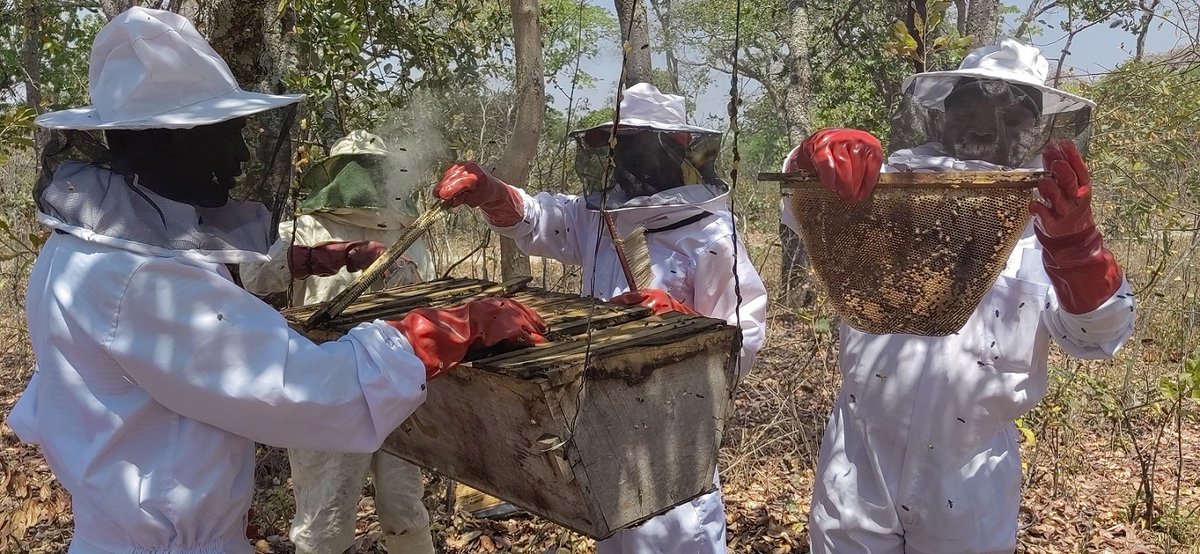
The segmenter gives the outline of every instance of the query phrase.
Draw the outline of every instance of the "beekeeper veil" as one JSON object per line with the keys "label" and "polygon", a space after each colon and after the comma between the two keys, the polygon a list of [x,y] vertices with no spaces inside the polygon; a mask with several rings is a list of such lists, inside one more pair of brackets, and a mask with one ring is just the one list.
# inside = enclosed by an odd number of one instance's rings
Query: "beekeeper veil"
{"label": "beekeeper veil", "polygon": [[357,129],[339,140],[331,147],[329,156],[313,165],[301,178],[301,194],[305,196],[301,204],[301,212],[307,214],[320,213],[324,216],[357,226],[379,230],[402,228],[411,224],[415,217],[411,183],[398,171],[396,159],[379,136]]}
{"label": "beekeeper veil", "polygon": [[[258,145],[261,160],[277,160],[273,167],[288,166],[287,142],[296,104],[304,95],[264,94],[241,90],[229,67],[187,19],[173,12],[134,7],[116,16],[98,32],[92,46],[88,80],[91,105],[41,114],[34,122],[54,134],[43,158],[43,172],[34,191],[41,211],[75,225],[128,240],[177,250],[242,251],[263,254],[274,239],[275,225],[287,204],[288,176],[258,167],[242,167],[250,158],[248,138]],[[183,221],[170,217],[163,198],[195,207],[199,221]],[[57,175],[68,161],[73,184]],[[159,223],[142,227],[113,223],[132,220]]]}
{"label": "beekeeper veil", "polygon": [[[1091,101],[1044,85],[1049,65],[1038,49],[1012,39],[1006,39],[998,44],[976,49],[967,56],[957,70],[916,74],[905,80],[901,104],[892,126],[889,163],[902,166],[908,156],[929,158],[941,156],[956,162],[947,162],[947,168],[968,169],[1007,169],[1040,167],[1040,154],[1047,144],[1065,139],[1072,140],[1080,151],[1086,153],[1090,129]],[[953,164],[962,161],[971,162],[963,168]]]}
{"label": "beekeeper veil", "polygon": [[[686,124],[684,97],[664,94],[652,85],[640,82],[626,90],[621,101],[617,131],[613,138],[611,123],[572,132],[576,147],[575,170],[583,184],[588,208],[616,210],[651,206],[696,205],[728,194],[729,187],[716,173],[715,164],[720,152],[721,132]],[[610,153],[614,166],[608,169]]]}

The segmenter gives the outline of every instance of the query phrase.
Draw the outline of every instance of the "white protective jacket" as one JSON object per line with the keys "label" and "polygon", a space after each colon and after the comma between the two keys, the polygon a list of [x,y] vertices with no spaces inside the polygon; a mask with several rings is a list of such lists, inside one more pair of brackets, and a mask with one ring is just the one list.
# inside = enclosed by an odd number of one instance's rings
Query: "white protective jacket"
{"label": "white protective jacket", "polygon": [[[9,418],[9,424],[24,441],[40,445],[53,472],[72,496],[75,527],[70,553],[153,552],[189,553],[252,552],[244,534],[253,485],[255,442],[284,446],[371,452],[424,400],[424,368],[401,333],[381,322],[362,323],[339,341],[316,345],[289,328],[280,314],[233,283],[223,264],[264,260],[266,212],[261,205],[232,203],[224,209],[206,210],[167,200],[100,167],[73,163],[62,165],[41,198],[40,222],[55,230],[34,264],[27,294],[28,326],[38,367]],[[353,372],[330,372],[335,367],[353,367]]]}
{"label": "white protective jacket", "polygon": [[[839,360],[844,382],[826,429],[819,457],[810,523],[813,553],[1012,553],[1016,547],[1017,516],[1020,500],[1021,467],[1014,420],[1032,409],[1048,393],[1048,351],[1053,340],[1069,356],[1088,359],[1111,358],[1134,331],[1134,300],[1126,281],[1112,298],[1090,313],[1078,315],[1063,311],[1042,263],[1042,249],[1030,222],[997,281],[959,333],[944,337],[869,334],[841,324]],[[996,169],[973,162],[965,163],[923,148],[893,153],[885,172],[900,167],[917,171]]]}
{"label": "white protective jacket", "polygon": [[[738,241],[736,257],[732,218],[724,195],[714,199],[685,205],[653,206],[620,209],[611,212],[620,233],[625,234],[640,225],[648,230],[646,235],[652,263],[653,288],[661,288],[700,313],[741,327],[743,335],[739,378],[748,373],[765,338],[767,294],[759,274],[750,261],[745,245]],[[629,290],[607,231],[602,229],[599,213],[587,209],[583,196],[542,193],[533,198],[523,192],[525,217],[518,224],[495,231],[515,239],[519,247],[527,253],[582,267],[583,294],[609,299]],[[725,518],[719,489],[680,506],[633,529],[623,531],[596,545],[600,554],[643,552],[689,554],[723,553],[725,549]],[[701,214],[707,211],[713,215],[674,230],[651,232]],[[742,299],[740,309],[735,292],[735,266]],[[695,187],[697,196],[710,194],[701,187]],[[674,196],[689,190],[671,189]]]}

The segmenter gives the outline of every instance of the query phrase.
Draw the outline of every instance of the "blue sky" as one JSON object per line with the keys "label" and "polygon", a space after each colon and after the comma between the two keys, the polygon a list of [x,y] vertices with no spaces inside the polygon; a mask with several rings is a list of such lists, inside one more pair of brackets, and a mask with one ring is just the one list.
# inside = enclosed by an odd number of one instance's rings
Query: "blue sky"
{"label": "blue sky", "polygon": [[[1077,74],[1093,74],[1110,70],[1130,57],[1136,44],[1133,36],[1119,29],[1112,29],[1106,24],[1100,24],[1086,30],[1076,36],[1065,66]],[[621,62],[615,40],[597,59],[584,61],[581,68],[598,79],[597,85],[576,95],[593,108],[609,104],[614,100],[614,88]],[[701,124],[725,124],[725,106],[728,100],[729,80],[727,76],[718,76],[712,88],[691,95],[697,100],[696,121]],[[1147,53],[1155,53],[1168,51],[1187,42],[1186,36],[1172,23],[1157,20],[1147,40]],[[1034,38],[1033,43],[1042,48],[1051,65],[1051,71],[1056,66],[1066,34],[1057,30],[1045,30],[1042,35]],[[1019,0],[1007,3],[1016,7],[1023,13],[1029,5],[1029,0]],[[587,0],[592,4],[603,6],[613,12],[612,0]],[[560,108],[566,108],[566,98],[555,91],[557,97],[554,105]],[[1056,24],[1062,17],[1047,17],[1046,22]],[[754,86],[749,84],[744,92],[754,94]],[[1013,25],[1010,20],[1003,28],[1011,29]],[[705,121],[714,117],[719,121]],[[656,66],[663,61],[656,60]]]}

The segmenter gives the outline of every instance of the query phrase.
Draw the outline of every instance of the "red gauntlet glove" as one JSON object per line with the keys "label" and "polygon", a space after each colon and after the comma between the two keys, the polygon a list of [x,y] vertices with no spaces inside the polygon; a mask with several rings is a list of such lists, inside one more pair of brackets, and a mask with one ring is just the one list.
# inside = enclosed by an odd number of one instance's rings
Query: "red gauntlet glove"
{"label": "red gauntlet glove", "polygon": [[669,293],[660,289],[646,289],[638,292],[628,292],[613,298],[610,302],[626,306],[639,305],[649,308],[656,315],[674,311],[686,314],[701,315],[688,306],[675,300]]}
{"label": "red gauntlet glove", "polygon": [[1035,219],[1035,231],[1043,248],[1043,262],[1063,308],[1069,313],[1084,314],[1096,309],[1117,292],[1124,275],[1110,250],[1104,246],[1102,237],[1094,222],[1091,206],[1092,185],[1087,167],[1074,145],[1069,140],[1047,146],[1043,153],[1044,167],[1054,175],[1041,179],[1037,186],[1043,201],[1032,201],[1029,208]]}
{"label": "red gauntlet glove", "polygon": [[438,198],[448,202],[453,206],[466,205],[481,209],[489,223],[498,227],[508,227],[520,222],[524,214],[522,197],[518,191],[493,176],[473,162],[453,163],[447,170],[439,183],[434,187],[433,194]]}
{"label": "red gauntlet glove", "polygon": [[545,323],[539,315],[527,307],[508,298],[485,298],[447,309],[419,308],[410,311],[403,320],[386,322],[405,335],[417,356],[425,364],[427,380],[432,379],[461,362],[470,348],[493,346],[500,343],[518,345],[527,345],[545,342],[543,335],[546,331]]}
{"label": "red gauntlet glove", "polygon": [[386,246],[381,243],[373,241],[356,241],[354,242],[326,242],[311,246],[290,246],[288,254],[288,261],[292,276],[296,279],[304,279],[310,276],[329,276],[337,274],[344,267],[351,272],[360,271],[367,268],[386,251]]}
{"label": "red gauntlet glove", "polygon": [[868,132],[854,129],[834,128],[819,131],[806,138],[799,147],[794,150],[785,163],[784,172],[810,171],[817,173],[823,186],[838,194],[844,201],[859,202],[869,197],[877,183],[883,160],[883,153],[880,141]]}

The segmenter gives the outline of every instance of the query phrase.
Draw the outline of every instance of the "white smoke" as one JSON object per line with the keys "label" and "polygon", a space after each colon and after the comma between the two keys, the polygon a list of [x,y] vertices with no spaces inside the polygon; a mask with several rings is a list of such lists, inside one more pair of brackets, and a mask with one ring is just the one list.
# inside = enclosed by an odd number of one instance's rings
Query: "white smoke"
{"label": "white smoke", "polygon": [[442,164],[450,154],[438,120],[444,117],[442,108],[430,94],[418,93],[407,108],[396,113],[374,132],[381,137],[391,153],[386,164],[385,173],[388,177],[388,196],[393,208],[410,217],[415,217],[430,204],[432,187],[441,174]]}

